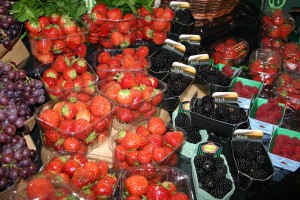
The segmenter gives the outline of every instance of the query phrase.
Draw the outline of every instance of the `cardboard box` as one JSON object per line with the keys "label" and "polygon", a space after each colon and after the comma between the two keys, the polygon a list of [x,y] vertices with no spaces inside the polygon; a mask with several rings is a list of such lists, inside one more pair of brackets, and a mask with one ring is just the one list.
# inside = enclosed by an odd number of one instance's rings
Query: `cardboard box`
{"label": "cardboard box", "polygon": [[257,95],[253,95],[251,99],[249,99],[242,97],[238,97],[237,103],[239,106],[240,107],[245,109],[249,109],[253,103],[253,102],[255,99],[259,94],[262,89],[263,86],[261,82],[255,81],[248,79],[237,77],[235,77],[228,91],[232,91],[232,88],[233,90],[235,84],[239,81],[240,81],[244,84],[242,85],[254,86],[258,88],[259,92]]}
{"label": "cardboard box", "polygon": [[[268,102],[268,100],[267,99],[257,98],[254,102],[252,107],[250,110],[249,120],[251,129],[260,130],[267,134],[271,134],[279,127],[283,120],[283,116],[278,125],[272,124],[258,120],[254,118],[255,116],[256,111],[259,106]],[[284,116],[286,108],[284,104],[279,103],[279,105],[283,107],[283,115]]]}
{"label": "cardboard box", "polygon": [[273,165],[277,167],[282,168],[289,171],[295,172],[300,166],[300,162],[299,162],[271,153],[274,146],[274,144],[275,140],[278,135],[286,135],[292,138],[293,137],[295,137],[299,139],[300,141],[300,133],[295,131],[290,130],[279,127],[278,127],[274,133],[273,133],[270,144],[268,149],[268,153],[272,162]]}
{"label": "cardboard box", "polygon": [[30,54],[26,47],[22,41],[23,40],[19,39],[10,51],[7,52],[1,59],[1,60],[6,61],[6,60],[10,60],[16,63],[16,65],[20,68],[24,67]]}

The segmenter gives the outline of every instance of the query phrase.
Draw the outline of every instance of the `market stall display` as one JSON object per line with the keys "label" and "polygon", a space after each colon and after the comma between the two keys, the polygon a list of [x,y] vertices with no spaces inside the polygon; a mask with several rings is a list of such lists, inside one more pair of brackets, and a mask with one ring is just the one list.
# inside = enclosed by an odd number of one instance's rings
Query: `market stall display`
{"label": "market stall display", "polygon": [[[22,39],[31,54],[25,66],[4,60],[0,64],[0,199],[56,199],[60,198],[83,199],[170,199],[234,199],[281,196],[273,193],[274,187],[288,183],[287,187],[278,187],[288,195],[295,193],[297,185],[284,180],[297,177],[299,162],[299,128],[295,122],[299,121],[298,63],[299,43],[289,41],[289,36],[296,26],[295,21],[285,10],[277,9],[270,11],[254,9],[243,1],[234,1],[227,5],[224,0],[215,2],[215,11],[202,10],[198,1],[164,3],[157,1],[110,1],[102,0],[92,1],[74,0],[52,1],[33,1],[22,0],[11,3],[1,2],[5,19],[9,18],[7,8],[16,23],[24,24]],[[12,25],[5,33],[17,39],[16,30],[22,26]],[[40,181],[48,187],[47,194],[41,189]],[[32,176],[39,170],[38,177]],[[53,179],[61,182],[53,184]],[[208,5],[208,1],[200,3]]]}

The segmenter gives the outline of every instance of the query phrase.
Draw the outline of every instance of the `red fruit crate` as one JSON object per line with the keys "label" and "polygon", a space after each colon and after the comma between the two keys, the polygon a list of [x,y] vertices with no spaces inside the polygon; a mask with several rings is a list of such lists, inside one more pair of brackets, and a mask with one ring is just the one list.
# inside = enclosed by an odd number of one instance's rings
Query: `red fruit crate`
{"label": "red fruit crate", "polygon": [[[132,167],[127,169],[121,173],[120,188],[120,192],[119,196],[128,196],[134,194],[140,197],[145,196],[150,199],[150,197],[154,198],[154,199],[163,194],[165,195],[166,199],[171,199],[172,195],[174,199],[180,198],[193,200],[194,198],[191,185],[190,177],[184,172],[176,168],[168,167]],[[139,191],[134,188],[137,183],[140,189]],[[158,182],[163,184],[159,187]],[[157,193],[155,192],[157,188]],[[166,188],[162,187],[165,186]]]}
{"label": "red fruit crate", "polygon": [[126,169],[133,166],[156,166],[160,165],[173,166],[177,164],[180,150],[185,141],[185,131],[182,129],[170,123],[165,122],[159,117],[153,117],[151,118],[141,119],[133,123],[128,125],[110,138],[109,143],[110,148],[113,153],[114,163],[114,167],[121,169]]}
{"label": "red fruit crate", "polygon": [[70,152],[79,152],[86,154],[106,141],[110,135],[111,126],[111,122],[115,108],[114,104],[107,98],[98,92],[92,95],[82,92],[70,92],[55,100],[50,101],[36,109],[34,116],[36,119],[40,128],[40,132],[43,145],[51,151],[55,151],[59,152],[63,151]]}

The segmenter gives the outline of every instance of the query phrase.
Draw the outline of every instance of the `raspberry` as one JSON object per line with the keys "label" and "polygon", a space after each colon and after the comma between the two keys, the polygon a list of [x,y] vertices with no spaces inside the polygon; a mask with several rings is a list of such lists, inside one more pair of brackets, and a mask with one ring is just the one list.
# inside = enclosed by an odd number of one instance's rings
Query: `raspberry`
{"label": "raspberry", "polygon": [[300,162],[300,154],[295,154],[297,155],[292,155],[290,159]]}
{"label": "raspberry", "polygon": [[234,87],[241,88],[243,87],[243,83],[240,81],[236,82],[236,83]]}
{"label": "raspberry", "polygon": [[289,136],[285,135],[278,135],[275,139],[275,145],[278,146],[284,146],[289,138]]}
{"label": "raspberry", "polygon": [[222,72],[227,76],[232,77],[234,73],[234,69],[233,71],[230,65],[226,65],[222,68]]}
{"label": "raspberry", "polygon": [[272,98],[268,100],[269,101],[267,102],[273,106],[278,106],[278,102],[279,103],[277,99],[273,98]]}
{"label": "raspberry", "polygon": [[293,149],[293,153],[296,154],[300,154],[300,146],[294,146]]}
{"label": "raspberry", "polygon": [[243,87],[241,91],[241,96],[247,98],[248,98],[249,94],[250,94],[248,89],[245,87]]}
{"label": "raspberry", "polygon": [[252,94],[254,95],[258,94],[259,91],[257,87],[253,86],[252,85],[251,90]]}
{"label": "raspberry", "polygon": [[278,155],[280,155],[282,151],[281,150],[281,146],[277,146],[275,145],[272,150],[272,153]]}
{"label": "raspberry", "polygon": [[282,152],[285,154],[292,155],[293,151],[293,146],[291,145],[285,145],[283,149],[282,147]]}

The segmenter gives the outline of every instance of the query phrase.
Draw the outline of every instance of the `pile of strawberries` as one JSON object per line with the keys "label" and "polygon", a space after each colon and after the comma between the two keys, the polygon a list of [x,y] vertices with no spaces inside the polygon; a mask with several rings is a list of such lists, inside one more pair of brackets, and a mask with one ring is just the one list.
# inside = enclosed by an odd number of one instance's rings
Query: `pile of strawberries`
{"label": "pile of strawberries", "polygon": [[124,48],[134,44],[136,40],[136,36],[137,22],[136,17],[132,13],[124,14],[120,8],[115,8],[109,9],[105,4],[99,3],[92,8],[91,14],[86,14],[83,18],[83,22],[86,23],[89,28],[89,34],[88,39],[89,43],[94,44],[99,44],[106,48],[110,48],[119,47]]}
{"label": "pile of strawberries", "polygon": [[295,20],[287,13],[286,13],[281,9],[276,9],[271,13],[267,10],[264,11],[264,15],[262,18],[262,28],[263,34],[272,39],[278,40],[287,40],[290,34],[291,34],[295,27]]}
{"label": "pile of strawberries", "polygon": [[86,154],[89,146],[96,145],[109,137],[110,132],[112,112],[114,108],[111,102],[100,94],[90,95],[86,93],[82,93],[70,92],[63,96],[58,100],[53,100],[45,104],[39,108],[36,114],[41,130],[42,141],[44,146],[59,152],[63,151],[68,152],[79,152]]}
{"label": "pile of strawberries", "polygon": [[168,165],[175,165],[178,160],[178,156],[175,151],[180,148],[185,140],[184,132],[177,130],[169,129],[161,118],[157,117],[152,117],[147,121],[143,121],[144,125],[137,125],[118,132],[113,138],[115,146],[114,151],[115,166],[120,169],[125,169],[131,166],[140,166],[159,165],[163,164]]}
{"label": "pile of strawberries", "polygon": [[43,72],[41,79],[50,98],[55,99],[61,96],[67,92],[74,91],[78,91],[82,90],[87,93],[91,94],[95,93],[96,88],[95,83],[98,78],[96,74],[93,70],[89,65],[85,58],[81,57],[77,57],[71,54],[67,55],[59,55],[51,65],[50,67]]}
{"label": "pile of strawberries", "polygon": [[68,155],[59,155],[55,157],[47,163],[44,167],[44,172],[53,172],[63,177],[63,180],[68,183],[87,198],[91,200],[98,199],[97,197],[101,196],[102,199],[107,199],[112,196],[115,187],[117,182],[117,174],[109,172],[109,166],[107,162],[102,160],[87,159],[86,157],[81,154],[72,154]]}
{"label": "pile of strawberries", "polygon": [[288,43],[287,43],[282,47],[282,51],[283,67],[286,71],[291,72],[295,72],[299,73],[300,71],[300,48],[298,43],[294,43],[290,42]]}
{"label": "pile of strawberries", "polygon": [[212,45],[211,50],[212,57],[214,60],[214,64],[220,64],[229,65],[231,66],[236,65],[242,62],[246,56],[248,52],[248,43],[245,41],[240,39],[230,38],[226,38],[226,39],[219,41]]}
{"label": "pile of strawberries", "polygon": [[137,48],[125,48],[121,51],[117,50],[105,51],[101,51],[95,56],[97,56],[96,63],[96,72],[100,79],[103,80],[109,81],[113,80],[113,77],[119,72],[126,70],[130,71],[131,70],[142,71],[146,71],[149,69],[150,65],[150,61],[148,60],[149,54],[149,50],[147,46],[141,46]]}
{"label": "pile of strawberries", "polygon": [[145,117],[151,117],[157,113],[157,107],[163,99],[163,93],[166,88],[165,84],[153,77],[143,72],[124,71],[117,74],[112,81],[106,82],[108,80],[100,81],[100,90],[110,99],[117,102],[116,117],[119,122],[124,123],[131,123],[140,116]]}
{"label": "pile of strawberries", "polygon": [[300,82],[299,78],[293,76],[287,73],[282,73],[279,77],[277,82],[277,86],[276,90],[278,101],[286,105],[287,108],[291,108],[297,111],[298,110],[300,109]]}
{"label": "pile of strawberries", "polygon": [[170,31],[172,23],[172,21],[174,17],[174,11],[170,8],[166,7],[166,8],[159,7],[153,8],[153,12],[149,12],[144,6],[139,8],[138,7],[137,32],[137,39],[140,40],[150,40],[154,42],[154,44],[159,45],[164,43],[165,39],[167,39],[167,36]]}
{"label": "pile of strawberries", "polygon": [[30,38],[31,50],[32,54],[37,58],[37,60],[43,64],[49,64],[53,62],[58,55],[73,53],[78,56],[85,57],[87,52],[87,47],[85,43],[86,42],[87,32],[84,28],[80,28],[77,23],[66,15],[60,16],[56,14],[53,14],[48,17],[44,16],[40,17],[37,22],[26,21],[25,25],[26,29],[29,33]]}
{"label": "pile of strawberries", "polygon": [[159,177],[159,175],[155,174],[152,176],[156,178],[148,179],[150,173],[154,174],[153,173],[154,172],[149,172],[145,170],[144,175],[143,172],[142,172],[135,174],[129,175],[122,184],[124,185],[124,190],[123,194],[126,199],[138,199],[145,198],[150,200],[151,199],[155,199],[182,200],[188,200],[190,199],[188,195],[183,192],[179,191],[179,187],[183,187],[176,184],[178,183],[167,180],[162,180],[162,177]]}
{"label": "pile of strawberries", "polygon": [[292,138],[286,135],[285,135],[279,134],[281,135],[277,135],[274,142],[274,145],[271,151],[274,154],[290,159],[300,162],[300,141],[298,138],[294,137]]}
{"label": "pile of strawberries", "polygon": [[264,48],[271,48],[278,53],[280,53],[282,47],[284,46],[285,42],[283,40],[279,39],[273,39],[266,36],[262,36],[261,45]]}
{"label": "pile of strawberries", "polygon": [[249,63],[250,73],[252,75],[252,79],[256,81],[263,82],[265,86],[266,85],[272,85],[276,79],[279,72],[281,72],[281,56],[277,52],[272,49],[256,49],[251,54]]}
{"label": "pile of strawberries", "polygon": [[259,91],[257,87],[253,86],[245,85],[241,82],[243,81],[240,81],[236,82],[232,90],[232,92],[236,92],[237,93],[239,97],[248,98],[246,99],[251,99],[252,97],[257,95]]}
{"label": "pile of strawberries", "polygon": [[271,99],[269,99],[268,102],[263,104],[258,107],[255,113],[255,119],[272,124],[277,125],[279,124],[279,122],[283,117],[283,107],[279,105],[279,103],[277,99],[273,98]]}
{"label": "pile of strawberries", "polygon": [[42,171],[32,177],[28,180],[23,181],[23,184],[19,184],[17,188],[17,192],[14,193],[12,198],[18,200],[30,200],[37,199],[41,200],[52,199],[58,200],[59,199],[80,199],[84,197],[82,193],[79,192],[74,188],[72,186],[66,178],[64,178],[68,176],[65,174],[60,174],[48,171]]}

